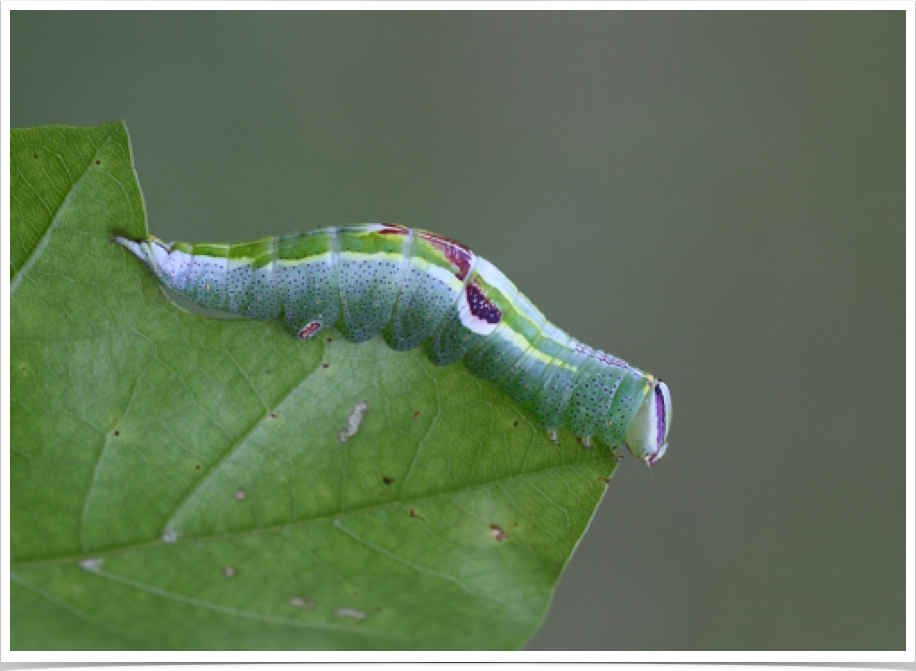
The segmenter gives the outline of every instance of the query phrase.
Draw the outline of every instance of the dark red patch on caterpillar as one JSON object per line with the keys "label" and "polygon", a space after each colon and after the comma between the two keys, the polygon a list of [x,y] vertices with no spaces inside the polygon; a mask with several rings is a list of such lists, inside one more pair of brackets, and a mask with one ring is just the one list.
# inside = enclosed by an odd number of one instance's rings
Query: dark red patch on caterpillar
{"label": "dark red patch on caterpillar", "polygon": [[378,232],[384,235],[408,235],[410,230],[402,226],[395,224],[383,223],[381,224],[382,228]]}
{"label": "dark red patch on caterpillar", "polygon": [[300,331],[298,335],[299,339],[308,339],[312,337],[322,326],[321,322],[314,321],[310,323],[302,329]]}
{"label": "dark red patch on caterpillar", "polygon": [[471,314],[475,317],[490,324],[496,324],[500,322],[502,316],[500,309],[488,299],[476,282],[472,282],[466,287],[468,304]]}
{"label": "dark red patch on caterpillar", "polygon": [[416,231],[418,235],[443,253],[448,261],[457,268],[456,277],[461,280],[465,279],[469,272],[474,258],[474,253],[466,246],[461,243],[447,237],[425,231]]}

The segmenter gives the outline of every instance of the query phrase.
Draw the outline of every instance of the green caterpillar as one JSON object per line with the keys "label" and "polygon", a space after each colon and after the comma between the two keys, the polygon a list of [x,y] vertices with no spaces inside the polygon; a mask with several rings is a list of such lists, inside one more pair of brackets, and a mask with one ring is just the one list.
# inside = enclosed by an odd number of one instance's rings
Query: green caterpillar
{"label": "green caterpillar", "polygon": [[284,319],[290,331],[300,339],[312,338],[323,328],[335,325],[350,342],[364,342],[381,333],[391,349],[408,350],[422,345],[433,364],[447,366],[461,359],[472,373],[497,385],[516,401],[528,407],[555,440],[557,430],[565,425],[589,447],[592,437],[612,447],[627,446],[633,454],[651,464],[665,454],[672,414],[669,390],[663,381],[599,350],[594,350],[551,324],[497,268],[460,243],[437,234],[390,224],[330,228],[233,244],[166,243],[154,237],[138,243],[115,235],[114,240],[140,258],[166,287],[200,305],[233,312],[256,320]]}

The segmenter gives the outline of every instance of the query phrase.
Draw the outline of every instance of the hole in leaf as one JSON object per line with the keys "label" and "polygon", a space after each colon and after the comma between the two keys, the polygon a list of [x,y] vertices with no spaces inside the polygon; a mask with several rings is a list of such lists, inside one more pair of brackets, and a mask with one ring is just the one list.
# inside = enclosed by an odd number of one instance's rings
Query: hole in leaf
{"label": "hole in leaf", "polygon": [[362,400],[354,406],[350,414],[342,431],[339,432],[338,436],[341,443],[345,443],[357,433],[365,415],[369,404]]}
{"label": "hole in leaf", "polygon": [[339,617],[344,617],[356,619],[364,619],[367,617],[367,613],[355,609],[347,608],[342,608],[335,611],[335,615]]}

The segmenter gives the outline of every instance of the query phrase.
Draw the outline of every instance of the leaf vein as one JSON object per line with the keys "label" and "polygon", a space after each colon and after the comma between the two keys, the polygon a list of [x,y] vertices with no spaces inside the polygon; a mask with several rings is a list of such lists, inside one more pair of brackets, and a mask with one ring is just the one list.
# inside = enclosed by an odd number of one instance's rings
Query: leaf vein
{"label": "leaf vein", "polygon": [[119,583],[137,590],[182,603],[228,616],[258,621],[263,623],[297,627],[309,629],[317,629],[345,633],[373,636],[389,636],[395,638],[403,638],[392,632],[383,632],[318,622],[311,622],[267,615],[243,610],[204,601],[166,590],[156,586],[147,584],[116,574],[97,569],[88,569],[91,574]]}
{"label": "leaf vein", "polygon": [[473,591],[456,578],[418,565],[383,548],[359,536],[342,525],[339,520],[334,520],[333,526],[354,540],[376,552],[408,567],[417,572],[435,577],[453,584],[463,591],[472,596],[502,603],[503,602],[488,594]]}
{"label": "leaf vein", "polygon": [[111,140],[114,134],[113,129],[96,150],[80,177],[73,183],[71,174],[71,186],[52,218],[51,222],[39,241],[19,270],[14,273],[10,285],[10,294],[13,294],[36,260],[40,257],[48,243],[51,234],[56,228],[60,221],[64,206],[68,203],[74,192],[87,174],[92,161]]}
{"label": "leaf vein", "polygon": [[59,608],[92,625],[99,628],[132,641],[146,644],[146,641],[133,635],[113,627],[107,623],[90,616],[84,611],[36,586],[11,572],[10,579],[25,589],[33,593]]}

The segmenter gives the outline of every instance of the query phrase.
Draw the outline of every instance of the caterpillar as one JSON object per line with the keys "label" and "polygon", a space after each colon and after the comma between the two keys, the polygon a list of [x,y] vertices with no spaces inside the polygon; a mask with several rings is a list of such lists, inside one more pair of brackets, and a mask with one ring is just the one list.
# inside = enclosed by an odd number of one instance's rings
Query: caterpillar
{"label": "caterpillar", "polygon": [[232,244],[165,242],[153,236],[139,242],[116,235],[111,239],[137,256],[167,288],[202,306],[230,311],[256,320],[283,319],[291,333],[305,341],[334,325],[349,342],[364,342],[379,334],[393,350],[408,350],[422,346],[433,365],[446,366],[462,360],[471,373],[490,382],[529,409],[556,441],[558,428],[567,427],[589,447],[594,438],[613,448],[624,446],[651,465],[665,454],[672,415],[670,394],[666,383],[618,358],[585,345],[552,324],[496,267],[455,240],[427,231],[384,223],[323,229]]}

